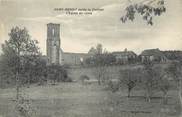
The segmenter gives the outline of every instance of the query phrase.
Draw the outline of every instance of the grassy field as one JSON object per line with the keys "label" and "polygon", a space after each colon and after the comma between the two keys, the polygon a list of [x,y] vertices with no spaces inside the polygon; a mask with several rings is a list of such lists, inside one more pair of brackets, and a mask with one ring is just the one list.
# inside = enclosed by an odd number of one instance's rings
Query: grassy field
{"label": "grassy field", "polygon": [[[144,94],[144,90],[140,88],[141,89],[135,88],[131,93],[132,97],[127,99],[127,91],[123,87],[119,92],[113,93],[103,86],[99,86],[97,82],[92,81],[96,81],[95,77],[93,74],[93,68],[81,68],[79,69],[68,69],[69,77],[73,78],[74,82],[70,83],[61,83],[54,85],[49,85],[37,86],[36,84],[32,85],[28,88],[24,87],[21,91],[26,98],[31,100],[31,105],[33,109],[34,115],[35,117],[180,117],[180,108],[179,101],[176,90],[170,90],[168,94],[168,103],[163,105],[161,96],[162,96],[161,92],[156,92],[150,103],[145,100]],[[0,89],[0,117],[17,117],[14,110],[15,106],[15,101],[13,101],[15,98],[15,88],[10,88],[6,89]],[[112,66],[108,68],[109,70],[109,74],[115,79],[119,77],[119,70],[124,68],[131,67],[131,66]],[[87,84],[83,84],[79,81],[80,75],[85,75],[89,76],[92,82],[91,83]],[[133,67],[132,68],[141,66],[132,66]]]}
{"label": "grassy field", "polygon": [[[150,103],[145,101],[142,90],[136,90],[132,92],[132,95],[136,95],[128,99],[126,96],[127,94],[125,90],[116,93],[112,93],[96,83],[89,84],[83,85],[77,82],[72,83],[61,83],[54,86],[53,85],[37,86],[31,86],[30,88],[26,88],[21,92],[26,92],[25,95],[28,98],[32,100],[31,103],[36,113],[36,117],[179,117],[179,109],[178,100],[176,95],[176,91],[170,91],[169,93],[168,104],[166,105],[161,104],[160,93],[156,94]],[[12,101],[15,96],[15,89],[0,89],[0,117],[16,117],[14,113],[14,101]]]}

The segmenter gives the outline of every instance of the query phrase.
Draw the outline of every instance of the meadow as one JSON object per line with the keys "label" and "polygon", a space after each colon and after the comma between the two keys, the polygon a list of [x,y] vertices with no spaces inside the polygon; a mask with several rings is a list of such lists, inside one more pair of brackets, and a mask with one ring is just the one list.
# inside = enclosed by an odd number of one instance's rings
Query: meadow
{"label": "meadow", "polygon": [[[92,68],[81,68],[77,69],[69,69],[68,74],[69,72],[69,77],[73,78],[74,81],[69,83],[58,83],[55,85],[48,84],[40,86],[36,84],[31,85],[29,88],[25,87],[21,88],[21,92],[23,96],[30,100],[33,115],[30,117],[92,117],[180,117],[180,109],[179,100],[177,95],[177,91],[175,89],[171,89],[168,93],[168,103],[163,105],[162,100],[162,93],[156,91],[152,98],[151,102],[148,102],[145,100],[144,89],[140,89],[136,88],[132,90],[130,99],[127,96],[127,90],[124,88],[120,89],[119,91],[114,93],[109,90],[104,86],[97,83],[92,72]],[[5,89],[0,89],[0,117],[16,117],[15,106],[15,97],[16,93],[15,88],[9,88]],[[83,84],[79,81],[79,77],[83,74],[87,74],[91,79],[91,83]],[[112,70],[113,78],[118,77],[117,71],[121,69],[121,67],[117,67],[115,66]]]}

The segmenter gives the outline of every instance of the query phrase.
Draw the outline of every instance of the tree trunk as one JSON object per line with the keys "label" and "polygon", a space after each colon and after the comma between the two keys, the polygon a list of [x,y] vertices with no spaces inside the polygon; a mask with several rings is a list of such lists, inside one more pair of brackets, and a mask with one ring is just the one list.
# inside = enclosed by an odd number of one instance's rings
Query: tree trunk
{"label": "tree trunk", "polygon": [[18,101],[19,97],[19,75],[17,71],[16,73],[16,98]]}
{"label": "tree trunk", "polygon": [[101,85],[101,82],[99,77],[98,81],[98,85]]}
{"label": "tree trunk", "polygon": [[129,88],[128,90],[128,98],[130,98],[130,94],[131,90]]}
{"label": "tree trunk", "polygon": [[181,86],[182,88],[181,84],[181,80],[179,80],[178,93],[179,98],[181,107],[182,105],[182,94],[181,96],[182,92]]}
{"label": "tree trunk", "polygon": [[151,102],[151,97],[149,95],[147,98],[147,102],[151,103],[149,102]]}
{"label": "tree trunk", "polygon": [[181,80],[179,84],[180,84],[179,86],[178,93],[180,104],[180,115],[182,115],[182,94],[181,90],[182,92],[181,88]]}
{"label": "tree trunk", "polygon": [[16,98],[18,101],[19,97],[19,92],[20,84],[19,79],[20,81],[19,75],[21,63],[19,62],[21,62],[20,57],[20,52],[19,45],[17,49],[18,55],[18,59],[17,63],[16,63],[18,67],[16,73]]}
{"label": "tree trunk", "polygon": [[150,91],[146,92],[146,101],[150,103],[151,101],[151,94],[150,96],[149,92]]}
{"label": "tree trunk", "polygon": [[167,94],[168,93],[164,93],[163,100],[163,104],[167,104],[168,103]]}
{"label": "tree trunk", "polygon": [[31,77],[29,73],[28,75],[28,86],[27,86],[29,89],[30,85],[30,79]]}
{"label": "tree trunk", "polygon": [[98,85],[101,85],[101,77],[99,75],[98,81]]}

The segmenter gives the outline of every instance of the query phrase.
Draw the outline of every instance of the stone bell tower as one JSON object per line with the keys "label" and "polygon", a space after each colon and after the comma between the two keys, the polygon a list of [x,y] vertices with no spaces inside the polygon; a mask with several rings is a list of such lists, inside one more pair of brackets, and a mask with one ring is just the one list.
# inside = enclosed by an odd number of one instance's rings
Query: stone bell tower
{"label": "stone bell tower", "polygon": [[48,24],[47,25],[47,54],[48,64],[52,64],[59,65],[60,63],[61,56],[60,53],[61,55],[60,50],[60,24],[56,24],[50,23]]}

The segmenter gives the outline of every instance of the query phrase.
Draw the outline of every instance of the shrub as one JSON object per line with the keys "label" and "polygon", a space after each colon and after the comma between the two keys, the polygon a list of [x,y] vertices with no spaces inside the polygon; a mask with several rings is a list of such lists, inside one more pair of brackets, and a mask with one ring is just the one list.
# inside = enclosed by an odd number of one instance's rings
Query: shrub
{"label": "shrub", "polygon": [[52,66],[48,66],[48,72],[47,70],[48,77],[50,80],[54,82],[55,85],[55,82],[71,82],[72,81],[70,77],[68,77],[67,71],[64,67],[57,65],[50,65]]}
{"label": "shrub", "polygon": [[31,117],[36,115],[36,111],[35,106],[34,108],[30,99],[26,99],[25,97],[21,95],[21,96],[18,97],[20,98],[16,100],[15,109],[15,110],[18,115],[18,117]]}
{"label": "shrub", "polygon": [[82,83],[83,85],[85,81],[86,80],[90,80],[90,78],[86,75],[82,75],[81,74],[80,79]]}
{"label": "shrub", "polygon": [[109,90],[113,92],[113,93],[119,90],[120,87],[118,82],[114,82],[110,80],[109,81],[107,84],[108,91]]}

